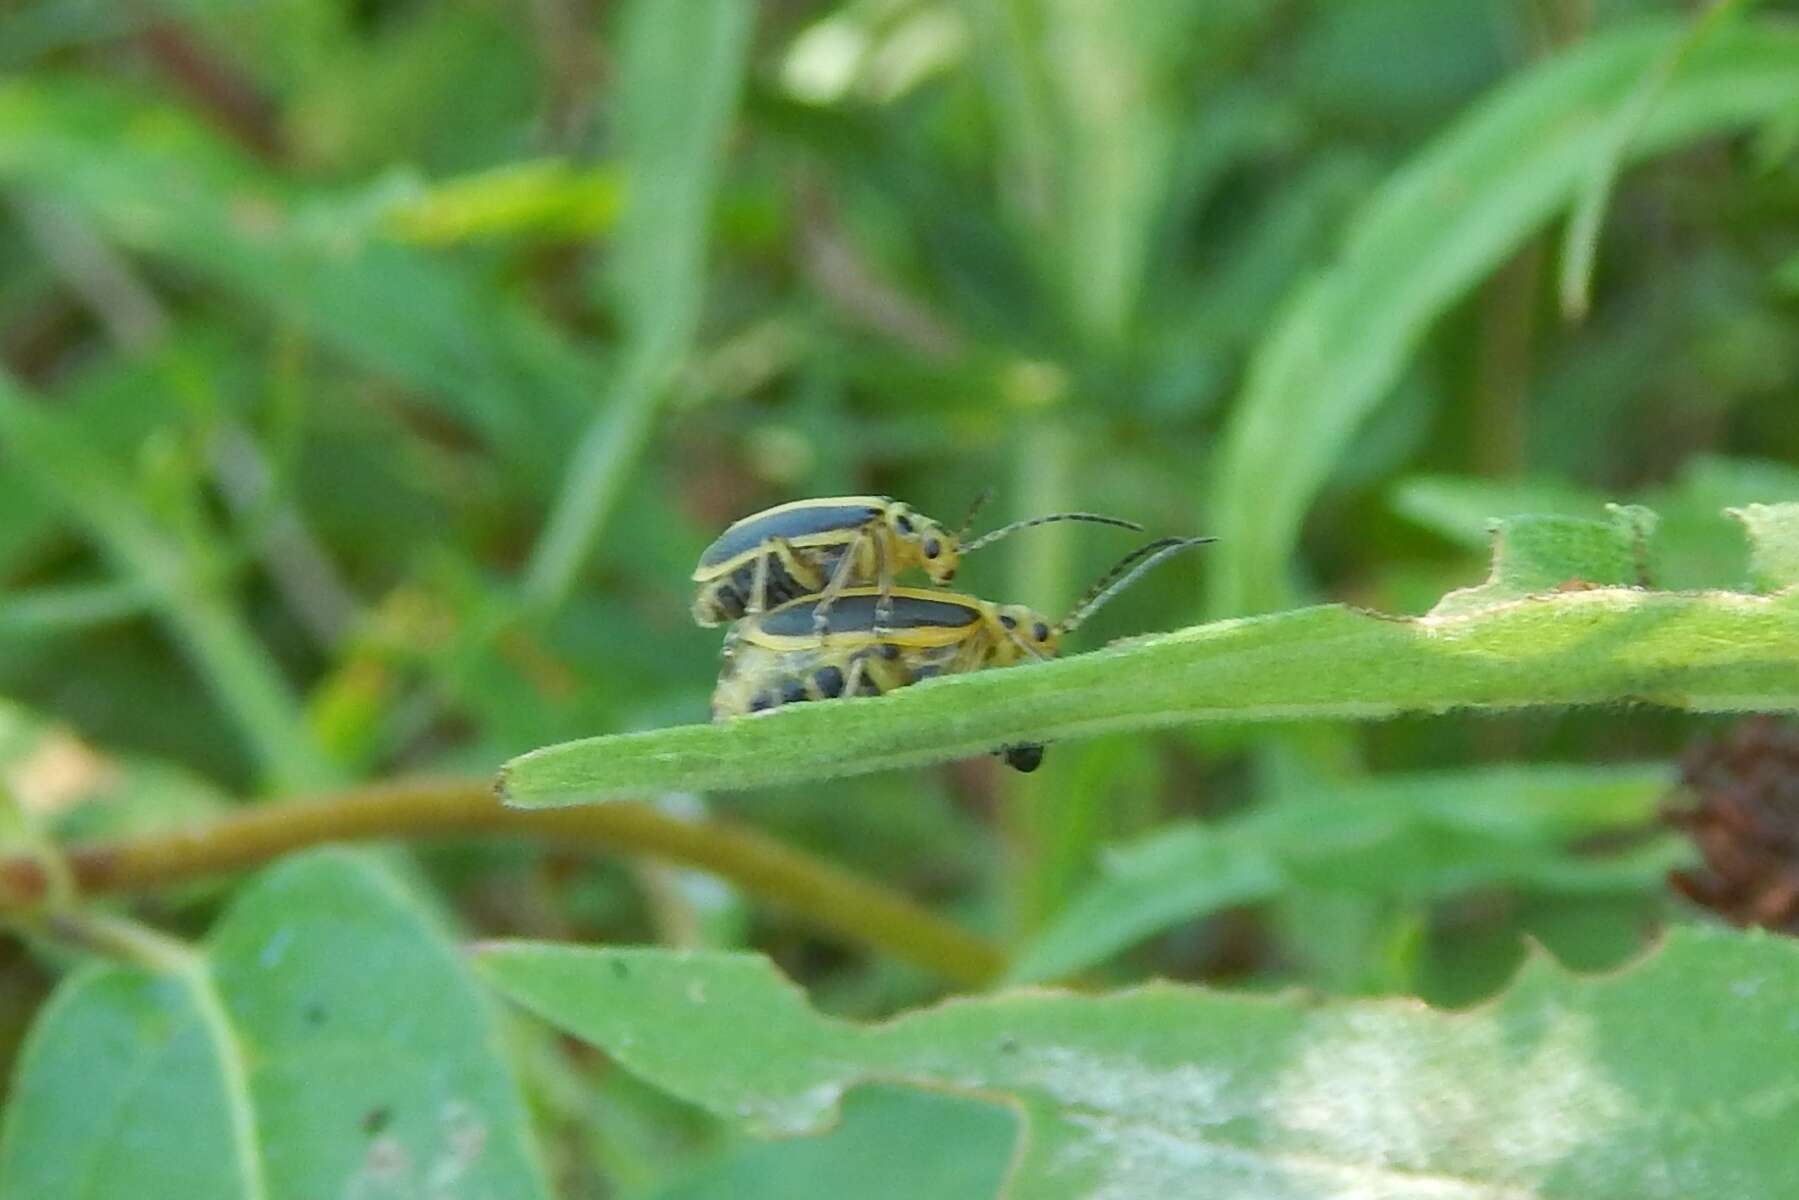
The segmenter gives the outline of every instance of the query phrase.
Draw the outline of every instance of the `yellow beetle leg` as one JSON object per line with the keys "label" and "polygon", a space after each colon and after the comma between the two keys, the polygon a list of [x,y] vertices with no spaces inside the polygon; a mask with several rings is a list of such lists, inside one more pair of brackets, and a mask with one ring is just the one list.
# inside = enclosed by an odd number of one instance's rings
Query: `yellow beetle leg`
{"label": "yellow beetle leg", "polygon": [[754,564],[749,595],[746,599],[744,611],[747,617],[762,613],[766,608],[766,598],[769,579],[768,556],[764,554],[758,556]]}
{"label": "yellow beetle leg", "polygon": [[[819,571],[815,564],[801,557],[800,552],[784,537],[777,536],[769,539],[773,554],[779,561],[794,586],[800,590],[800,595],[816,591],[822,581]],[[783,596],[783,600],[793,598]]]}
{"label": "yellow beetle leg", "polygon": [[879,588],[879,594],[873,616],[872,631],[877,638],[887,633],[893,605],[893,578],[885,559],[885,540],[877,537],[874,542],[875,564],[875,574]]}
{"label": "yellow beetle leg", "polygon": [[858,655],[851,658],[840,695],[844,698],[854,698],[858,693],[866,672],[866,661],[864,657]]}
{"label": "yellow beetle leg", "polygon": [[813,631],[816,636],[823,636],[828,630],[828,618],[829,610],[843,590],[848,587],[853,576],[863,543],[870,535],[866,529],[861,529],[846,546],[845,551],[814,605]]}

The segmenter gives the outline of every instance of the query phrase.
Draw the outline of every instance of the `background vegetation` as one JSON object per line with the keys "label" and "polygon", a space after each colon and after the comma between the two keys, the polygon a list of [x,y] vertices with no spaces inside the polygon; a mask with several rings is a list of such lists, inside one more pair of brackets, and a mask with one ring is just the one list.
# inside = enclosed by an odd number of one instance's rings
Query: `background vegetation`
{"label": "background vegetation", "polygon": [[[1694,853],[1660,822],[1685,748],[1759,710],[1799,710],[1799,313],[1799,4],[1625,0],[466,0],[14,0],[0,14],[0,774],[7,800],[0,1054],[10,1065],[0,1184],[6,1196],[993,1196],[1009,1170],[1015,1196],[1792,1195],[1793,951],[1775,939],[1723,930],[1666,887]],[[994,519],[1084,507],[1221,542],[1164,567],[1078,634],[1076,647],[1244,616],[1094,657],[722,728],[576,743],[508,769],[517,802],[626,801],[533,812],[499,809],[488,790],[502,763],[547,744],[703,722],[720,638],[687,619],[691,564],[725,522],[788,497],[882,491],[951,521],[991,482]],[[957,586],[1058,612],[1129,545],[1109,529],[1039,529],[969,561]],[[1799,753],[1761,726],[1716,770],[1794,805]],[[979,750],[1029,733],[1056,738],[1040,773],[1015,777]],[[927,1004],[1002,981],[1077,981],[1081,992]],[[1736,916],[1778,924],[1777,889],[1733,899]],[[300,852],[323,841],[388,837],[391,848]]]}

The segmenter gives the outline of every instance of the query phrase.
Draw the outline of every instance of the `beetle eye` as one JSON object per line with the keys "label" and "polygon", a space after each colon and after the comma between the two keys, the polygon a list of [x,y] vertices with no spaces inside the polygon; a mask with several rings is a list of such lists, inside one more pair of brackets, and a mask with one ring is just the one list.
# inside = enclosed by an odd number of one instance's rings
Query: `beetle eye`
{"label": "beetle eye", "polygon": [[1032,628],[1032,635],[1036,641],[1041,642],[1046,641],[1049,636],[1049,631],[1046,625],[1042,622],[1036,622]]}
{"label": "beetle eye", "polygon": [[933,559],[937,557],[941,551],[941,546],[938,540],[934,538],[930,538],[925,541],[923,547],[923,556],[928,559]]}
{"label": "beetle eye", "polygon": [[913,524],[909,517],[903,514],[896,517],[895,524],[900,533],[909,535],[913,532],[914,528]]}
{"label": "beetle eye", "polygon": [[1007,629],[1015,629],[1017,623],[1015,618],[1009,615],[1001,615],[999,619],[1002,625]]}

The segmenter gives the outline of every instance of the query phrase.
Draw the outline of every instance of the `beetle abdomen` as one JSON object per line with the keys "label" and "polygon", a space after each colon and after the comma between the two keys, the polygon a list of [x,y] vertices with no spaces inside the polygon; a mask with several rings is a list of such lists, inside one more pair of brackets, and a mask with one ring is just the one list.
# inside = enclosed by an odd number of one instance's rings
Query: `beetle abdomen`
{"label": "beetle abdomen", "polygon": [[[814,576],[813,580],[797,579],[778,554],[767,555],[763,609],[768,609],[820,591],[844,553],[841,547],[820,547],[797,553]],[[699,624],[710,626],[740,619],[750,611],[757,570],[754,559],[729,575],[702,589],[694,604],[693,615]]]}

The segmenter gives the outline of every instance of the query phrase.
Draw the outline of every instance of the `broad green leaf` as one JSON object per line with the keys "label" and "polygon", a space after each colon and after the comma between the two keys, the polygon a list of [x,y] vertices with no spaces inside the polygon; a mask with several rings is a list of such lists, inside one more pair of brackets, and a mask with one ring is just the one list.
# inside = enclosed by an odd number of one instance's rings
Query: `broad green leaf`
{"label": "broad green leaf", "polygon": [[190,1200],[258,1200],[269,1195],[265,1163],[253,1149],[254,1117],[246,1090],[243,1056],[222,1022],[217,995],[201,968],[191,974],[162,976],[118,967],[92,967],[68,978],[37,1018],[18,1069],[0,1143],[0,1188],[6,1195],[58,1200],[63,1197],[181,1196]]}
{"label": "broad green leaf", "polygon": [[[1291,601],[1290,560],[1306,511],[1366,419],[1391,389],[1431,323],[1511,254],[1573,197],[1614,128],[1612,115],[1684,33],[1680,28],[1663,25],[1595,35],[1507,83],[1425,149],[1373,196],[1350,230],[1344,251],[1322,276],[1297,296],[1263,341],[1228,430],[1214,477],[1212,505],[1222,555],[1211,581],[1211,609],[1218,614],[1258,613],[1281,607]],[[1770,20],[1723,29],[1692,50],[1622,155],[1629,161],[1762,120],[1799,104],[1799,30]]]}
{"label": "broad green leaf", "polygon": [[1754,504],[1733,512],[1749,533],[1752,545],[1751,570],[1756,586],[1769,593],[1799,586],[1799,502],[1773,505]]}
{"label": "broad green leaf", "polygon": [[161,972],[122,966],[89,967],[63,984],[30,1035],[13,1089],[0,1148],[0,1194],[46,1200],[68,1197],[180,1196],[183,1200],[260,1200],[264,1197],[410,1196],[535,1197],[547,1194],[528,1136],[523,1102],[503,1063],[496,1019],[453,943],[426,913],[378,873],[347,853],[323,852],[274,868],[237,901],[201,951]]}
{"label": "broad green leaf", "polygon": [[633,0],[622,13],[620,142],[627,183],[610,282],[626,337],[623,360],[604,407],[592,419],[567,460],[557,498],[527,568],[525,589],[537,605],[554,608],[566,598],[651,436],[656,411],[697,330],[703,300],[710,214],[747,60],[756,9],[748,0],[695,0],[672,7],[657,0]]}
{"label": "broad green leaf", "polygon": [[1018,1130],[1013,1115],[991,1104],[955,1096],[899,1088],[871,1087],[845,1096],[840,1125],[817,1138],[745,1144],[692,1179],[654,1193],[655,1200],[921,1200],[988,1200],[997,1195]]}
{"label": "broad green leaf", "polygon": [[385,238],[380,233],[389,202],[380,190],[305,194],[239,158],[174,108],[146,107],[127,93],[67,78],[11,81],[0,87],[0,184],[26,187],[85,216],[102,235],[121,246],[196,274],[234,297],[297,322],[346,359],[412,387],[484,435],[532,480],[560,458],[577,407],[590,397],[599,368],[539,321],[456,265]]}
{"label": "broad green leaf", "polygon": [[1100,997],[1031,991],[957,1001],[867,1027],[822,1018],[765,960],[746,956],[502,943],[483,953],[482,968],[503,992],[553,1024],[601,1047],[638,1076],[762,1135],[787,1136],[819,1130],[851,1087],[901,1082],[1013,1104],[1024,1124],[1005,1194],[1036,1199],[1192,1195],[1197,1185],[1210,1200],[1400,1200],[1683,1200],[1696,1196],[1784,1196],[1799,1188],[1791,1131],[1799,1106],[1788,1068],[1799,1047],[1789,999],[1799,980],[1799,945],[1771,936],[1677,929],[1654,957],[1618,974],[1580,979],[1539,956],[1497,1002],[1467,1012],[1442,1012],[1411,1002],[1248,996],[1158,984]]}
{"label": "broad green leaf", "polygon": [[1670,783],[1664,769],[1650,768],[1509,767],[1384,778],[1295,796],[1215,825],[1180,824],[1110,852],[1099,878],[1023,950],[1008,975],[1017,982],[1062,978],[1084,969],[1156,932],[1228,906],[1267,901],[1295,887],[1314,885],[1415,902],[1475,888],[1510,884],[1555,891],[1657,888],[1677,849],[1665,845],[1624,857],[1583,858],[1569,852],[1570,842],[1604,831],[1634,830],[1652,822]]}
{"label": "broad green leaf", "polygon": [[1523,536],[1498,550],[1494,584],[1449,596],[1436,612],[1417,618],[1390,617],[1330,605],[1198,626],[1057,661],[933,680],[877,698],[786,706],[750,719],[585,739],[542,748],[503,766],[499,786],[506,803],[528,807],[593,801],[674,789],[733,789],[825,779],[985,754],[1001,746],[1202,722],[1385,718],[1406,713],[1645,702],[1693,711],[1791,711],[1799,708],[1799,594],[1667,593],[1611,585],[1638,577],[1641,540],[1653,515],[1631,508],[1614,514],[1614,524],[1527,518],[1506,528]]}
{"label": "broad green leaf", "polygon": [[1609,522],[1552,516],[1527,516],[1508,518],[1497,523],[1491,578],[1482,585],[1449,593],[1432,611],[1432,617],[1463,614],[1560,590],[1644,586],[1649,582],[1649,541],[1657,520],[1654,514],[1643,508],[1614,506]]}

